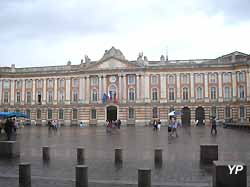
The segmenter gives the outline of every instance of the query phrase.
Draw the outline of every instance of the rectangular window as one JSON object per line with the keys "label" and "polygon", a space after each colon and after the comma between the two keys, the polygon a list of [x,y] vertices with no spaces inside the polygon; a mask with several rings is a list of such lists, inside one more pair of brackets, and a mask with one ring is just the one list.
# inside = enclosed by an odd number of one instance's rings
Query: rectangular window
{"label": "rectangular window", "polygon": [[157,118],[158,116],[158,114],[157,107],[153,107],[153,118]]}
{"label": "rectangular window", "polygon": [[26,80],[26,88],[32,88],[32,80]]}
{"label": "rectangular window", "polygon": [[76,89],[73,93],[73,102],[77,102],[78,100],[78,91]]}
{"label": "rectangular window", "polygon": [[158,98],[157,97],[158,93],[157,95],[157,89],[153,89],[152,92],[152,99],[153,101],[157,101]]}
{"label": "rectangular window", "polygon": [[9,103],[9,92],[5,91],[4,94],[4,102],[5,104]]}
{"label": "rectangular window", "polygon": [[73,87],[78,87],[79,85],[79,80],[77,79],[73,79]]}
{"label": "rectangular window", "polygon": [[94,86],[98,85],[98,81],[97,77],[91,77],[91,85]]}
{"label": "rectangular window", "polygon": [[128,75],[128,84],[130,85],[134,85],[135,83],[135,75]]}
{"label": "rectangular window", "polygon": [[19,81],[16,81],[16,89],[21,89],[21,81],[17,80]]}
{"label": "rectangular window", "polygon": [[129,108],[129,116],[128,114],[129,119],[134,119],[134,109],[133,108]]}
{"label": "rectangular window", "polygon": [[26,95],[26,100],[27,104],[31,104],[31,92],[27,92]]}
{"label": "rectangular window", "polygon": [[53,80],[49,79],[51,80],[48,80],[48,86],[49,88],[53,88]]}
{"label": "rectangular window", "polygon": [[225,118],[230,118],[230,107],[227,106],[225,109]]}
{"label": "rectangular window", "polygon": [[211,97],[211,100],[215,100],[216,98],[216,88],[215,87],[211,87],[210,93]]}
{"label": "rectangular window", "polygon": [[26,111],[26,115],[27,115],[29,119],[30,117],[30,110],[28,108]]}
{"label": "rectangular window", "polygon": [[16,95],[16,103],[18,103],[18,105],[21,101],[21,96],[20,92],[17,92]]}
{"label": "rectangular window", "polygon": [[48,117],[47,115],[48,119],[52,119],[52,110],[50,109],[48,109]]}
{"label": "rectangular window", "polygon": [[64,79],[61,79],[59,82],[59,87],[62,88],[64,87]]}
{"label": "rectangular window", "polygon": [[38,88],[42,88],[42,80],[37,80],[37,86]]}
{"label": "rectangular window", "polygon": [[214,105],[211,109],[211,115],[212,117],[216,117],[217,115],[216,107]]}
{"label": "rectangular window", "polygon": [[9,89],[10,85],[8,80],[5,80],[3,83],[3,88],[5,89]]}
{"label": "rectangular window", "polygon": [[91,112],[91,119],[96,119],[96,109],[92,109]]}
{"label": "rectangular window", "polygon": [[135,99],[135,90],[132,88],[130,88],[129,91],[129,101],[134,101]]}
{"label": "rectangular window", "polygon": [[41,119],[41,110],[39,108],[37,111],[37,119]]}
{"label": "rectangular window", "polygon": [[169,88],[169,100],[171,101],[175,100],[174,93],[174,88]]}
{"label": "rectangular window", "polygon": [[224,90],[224,98],[226,99],[230,99],[231,97],[231,89],[229,87],[225,87]]}
{"label": "rectangular window", "polygon": [[157,85],[158,83],[158,76],[156,75],[152,75],[151,78],[151,84],[153,85]]}
{"label": "rectangular window", "polygon": [[244,106],[240,106],[240,118],[244,118],[245,116],[245,111]]}
{"label": "rectangular window", "polygon": [[72,114],[72,119],[77,119],[78,115],[77,116],[78,112],[77,109],[73,109]]}
{"label": "rectangular window", "polygon": [[64,113],[63,109],[59,109],[59,118],[61,121],[64,117]]}
{"label": "rectangular window", "polygon": [[52,103],[53,101],[53,92],[52,91],[48,91],[48,103]]}

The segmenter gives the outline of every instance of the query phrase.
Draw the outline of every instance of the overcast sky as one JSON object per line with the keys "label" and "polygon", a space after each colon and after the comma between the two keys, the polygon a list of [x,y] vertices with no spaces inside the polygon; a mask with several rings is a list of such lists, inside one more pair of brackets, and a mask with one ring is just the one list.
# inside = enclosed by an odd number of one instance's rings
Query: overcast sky
{"label": "overcast sky", "polygon": [[87,54],[91,60],[99,60],[102,56],[105,50],[109,49],[113,46],[121,50],[128,60],[135,60],[139,52],[143,52],[150,60],[159,60],[161,55],[166,53],[166,48],[168,48],[169,59],[214,58],[237,50],[249,54],[250,50],[250,0],[244,0],[200,0],[91,0],[0,0],[0,66],[9,66],[14,63],[18,67],[56,65],[65,65],[69,59],[74,64],[79,64],[81,59]]}

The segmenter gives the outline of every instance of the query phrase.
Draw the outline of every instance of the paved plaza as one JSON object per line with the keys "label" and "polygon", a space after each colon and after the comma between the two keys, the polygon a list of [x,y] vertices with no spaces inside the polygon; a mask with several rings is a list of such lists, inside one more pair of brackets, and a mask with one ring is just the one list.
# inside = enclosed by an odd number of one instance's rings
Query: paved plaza
{"label": "paved plaza", "polygon": [[[151,168],[152,182],[153,186],[180,187],[208,187],[212,187],[212,168],[210,164],[205,166],[200,164],[200,144],[205,143],[217,143],[219,146],[219,160],[243,161],[249,168],[250,162],[250,135],[248,131],[244,130],[239,130],[219,128],[217,136],[210,136],[210,127],[201,126],[203,127],[186,127],[179,129],[179,138],[168,137],[167,127],[162,127],[160,132],[156,132],[148,127],[124,127],[119,130],[114,130],[111,134],[107,134],[105,127],[89,127],[85,128],[71,127],[65,127],[61,128],[55,133],[49,133],[47,127],[26,127],[19,130],[17,138],[21,145],[21,155],[20,159],[12,160],[0,160],[0,186],[9,186],[14,187],[18,186],[18,163],[22,161],[31,162],[32,185],[38,187],[64,187],[75,186],[76,147],[85,146],[86,164],[88,166],[89,186],[105,187],[112,186],[137,186],[137,168]],[[161,148],[164,150],[163,155],[164,162],[162,168],[154,167],[154,148]],[[123,165],[119,167],[114,164],[114,148],[121,147],[123,150]],[[51,161],[47,164],[43,164],[41,149],[44,146],[51,146]],[[250,174],[249,169],[248,171],[248,177]]]}

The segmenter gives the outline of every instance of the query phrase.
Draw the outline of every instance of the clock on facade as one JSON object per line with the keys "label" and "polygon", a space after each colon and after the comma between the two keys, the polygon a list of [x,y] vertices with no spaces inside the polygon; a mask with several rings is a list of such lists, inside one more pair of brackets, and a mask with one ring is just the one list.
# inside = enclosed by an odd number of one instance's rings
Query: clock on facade
{"label": "clock on facade", "polygon": [[110,82],[113,83],[116,81],[116,77],[115,76],[111,76],[109,79]]}

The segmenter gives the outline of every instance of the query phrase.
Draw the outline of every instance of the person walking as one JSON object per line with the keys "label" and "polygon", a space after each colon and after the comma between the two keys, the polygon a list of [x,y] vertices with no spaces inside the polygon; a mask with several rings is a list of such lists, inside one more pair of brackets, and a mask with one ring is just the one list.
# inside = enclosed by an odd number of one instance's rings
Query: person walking
{"label": "person walking", "polygon": [[117,123],[118,129],[120,129],[121,125],[121,120],[119,119],[118,118]]}
{"label": "person walking", "polygon": [[11,139],[13,124],[13,122],[9,119],[8,118],[5,124],[4,130],[5,130],[7,136],[7,140],[10,141]]}
{"label": "person walking", "polygon": [[171,128],[171,132],[170,136],[174,136],[173,135],[175,132],[175,136],[178,137],[177,128],[178,128],[178,124],[176,120],[176,117],[173,117],[172,119]]}
{"label": "person walking", "polygon": [[217,135],[216,122],[215,117],[213,117],[211,121],[211,133],[212,135],[214,130],[215,131],[215,135]]}

